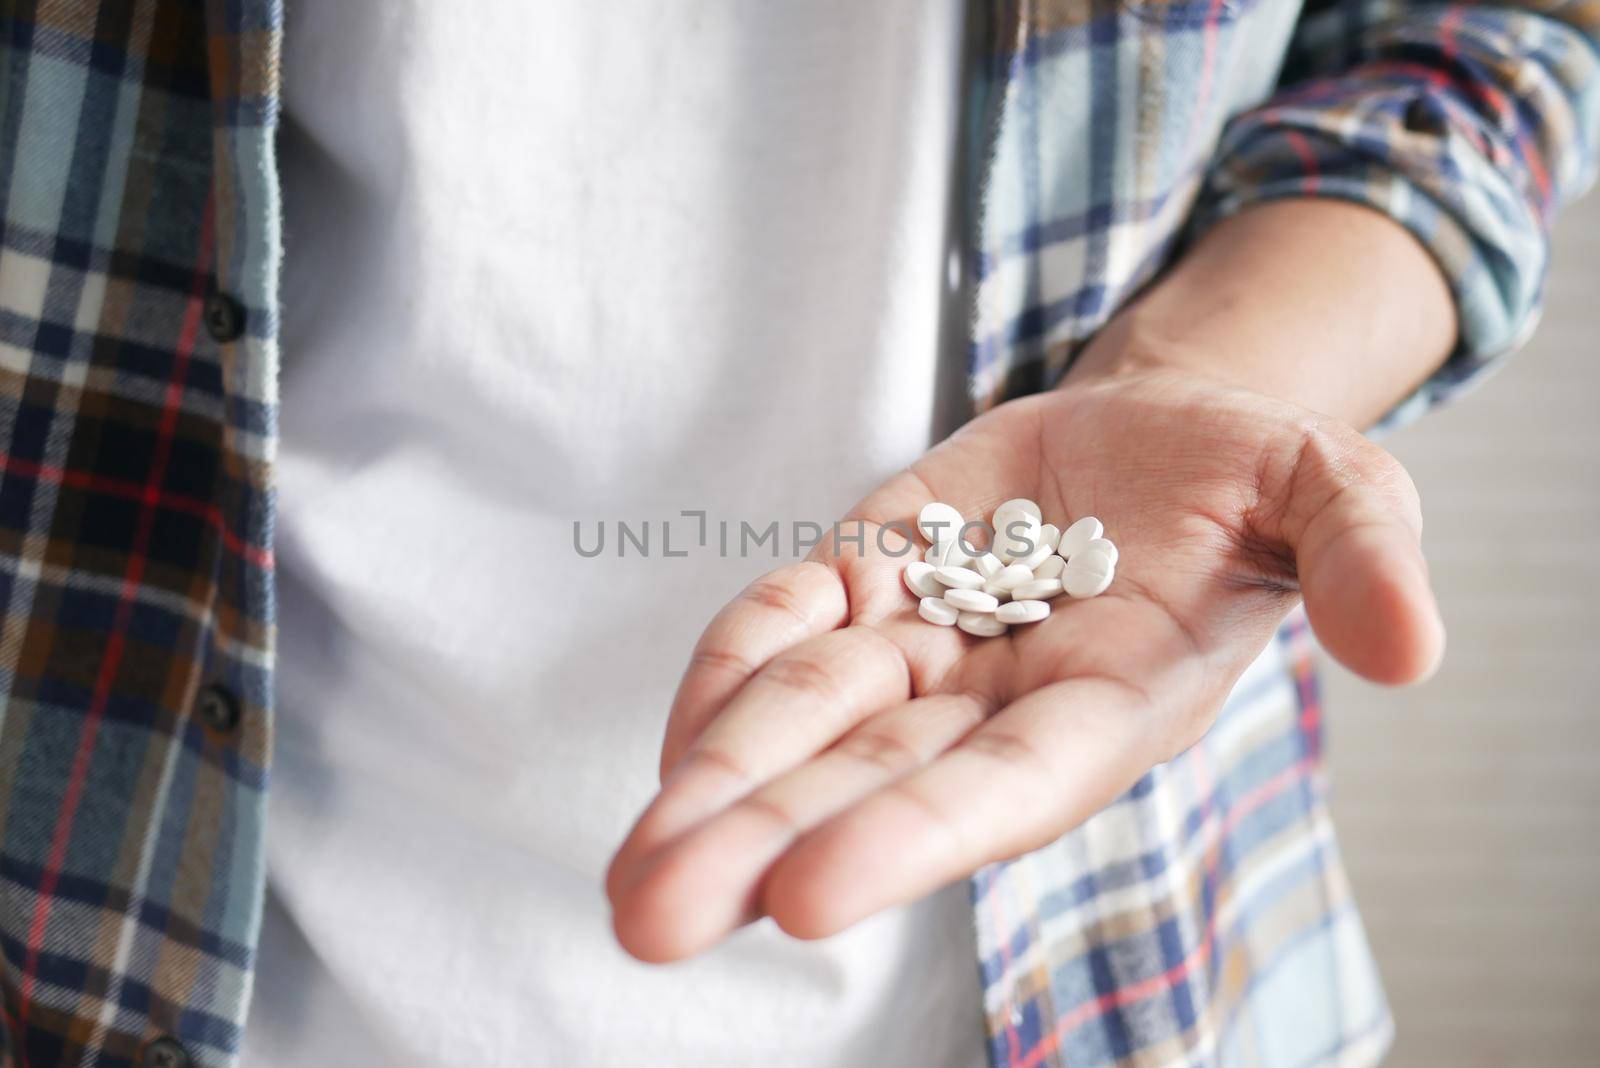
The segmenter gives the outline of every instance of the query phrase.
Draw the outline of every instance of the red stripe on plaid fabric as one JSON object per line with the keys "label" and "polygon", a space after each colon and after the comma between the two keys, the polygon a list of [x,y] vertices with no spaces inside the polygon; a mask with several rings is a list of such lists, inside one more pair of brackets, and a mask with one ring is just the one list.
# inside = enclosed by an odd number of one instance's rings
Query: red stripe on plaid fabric
{"label": "red stripe on plaid fabric", "polygon": [[1306,195],[1314,195],[1320,187],[1320,168],[1314,151],[1302,132],[1292,128],[1285,128],[1284,133],[1290,145],[1303,165],[1305,172],[1301,179],[1301,188]]}
{"label": "red stripe on plaid fabric", "polygon": [[1291,665],[1300,708],[1299,727],[1307,760],[1321,761],[1321,706],[1318,675],[1316,669],[1316,648],[1308,623],[1301,619],[1289,625]]}
{"label": "red stripe on plaid fabric", "polygon": [[[12,457],[9,453],[0,450],[0,473],[13,473],[21,477],[39,479],[76,489],[81,489],[131,500],[145,500],[149,487],[132,481],[63,468]],[[273,550],[244,541],[227,525],[220,506],[192,497],[161,489],[156,501],[159,507],[196,516],[216,529],[227,549],[252,564],[268,570],[274,567]]]}
{"label": "red stripe on plaid fabric", "polygon": [[121,595],[84,723],[40,882],[28,939],[28,952],[21,979],[18,1012],[19,1029],[25,1029],[38,969],[39,956],[71,835],[76,812],[84,790],[95,743],[126,644],[127,632],[147,558],[147,553],[183,397],[184,383],[197,338],[209,281],[214,224],[214,200],[209,194],[203,210],[199,247],[196,252],[192,289],[175,348],[173,371],[167,389],[150,468],[141,499],[143,504],[124,576]]}
{"label": "red stripe on plaid fabric", "polygon": [[1450,8],[1438,19],[1437,26],[1438,40],[1442,53],[1453,60],[1460,56],[1458,33],[1464,13],[1463,9],[1458,5]]}
{"label": "red stripe on plaid fabric", "polygon": [[1211,0],[1205,19],[1202,36],[1203,55],[1200,73],[1200,81],[1195,94],[1195,104],[1191,112],[1187,141],[1190,146],[1196,145],[1196,135],[1202,133],[1202,120],[1210,116],[1209,103],[1214,83],[1221,15],[1225,8],[1225,0]]}
{"label": "red stripe on plaid fabric", "polygon": [[[1020,1061],[1013,1058],[1010,1062],[1012,1068],[1038,1068],[1046,1058],[1057,1051],[1066,1035],[1079,1026],[1115,1008],[1119,1008],[1168,992],[1209,961],[1215,948],[1216,932],[1214,918],[1207,925],[1202,940],[1189,955],[1163,973],[1134,984],[1125,985],[1085,1003],[1060,1017],[1051,1033],[1045,1037]],[[1242,820],[1312,773],[1319,765],[1319,761],[1311,757],[1304,757],[1241,797],[1231,808],[1219,827],[1216,836],[1221,839],[1230,834]],[[1216,851],[1208,849],[1207,878],[1215,878]]]}
{"label": "red stripe on plaid fabric", "polygon": [[[1503,128],[1508,130],[1519,146],[1538,195],[1538,206],[1541,217],[1547,216],[1551,210],[1549,174],[1540,154],[1529,145],[1527,136],[1515,119],[1517,105],[1495,86],[1481,79],[1468,83],[1468,90],[1501,117]],[[1458,32],[1465,15],[1465,9],[1459,5],[1450,9],[1439,21],[1438,28],[1441,50],[1453,60],[1461,55]]]}
{"label": "red stripe on plaid fabric", "polygon": [[1539,195],[1541,216],[1548,219],[1553,210],[1550,196],[1551,192],[1551,181],[1541,154],[1533,144],[1525,129],[1519,127],[1515,139],[1521,150],[1521,155]]}

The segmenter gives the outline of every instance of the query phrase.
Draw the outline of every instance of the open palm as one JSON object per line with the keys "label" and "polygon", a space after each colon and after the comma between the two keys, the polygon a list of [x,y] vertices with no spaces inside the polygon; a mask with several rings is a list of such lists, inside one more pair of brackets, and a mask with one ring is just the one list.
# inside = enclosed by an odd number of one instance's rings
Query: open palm
{"label": "open palm", "polygon": [[[1398,463],[1346,426],[1280,402],[1178,372],[1148,372],[1015,401],[980,418],[874,492],[845,518],[866,523],[864,543],[829,541],[803,562],[760,578],[713,621],[698,644],[673,706],[662,754],[663,788],[619,850],[606,879],[620,942],[639,959],[664,962],[701,952],[740,925],[765,915],[801,938],[829,935],[883,908],[914,899],[987,863],[1041,847],[1091,816],[1148,771],[1203,735],[1236,680],[1302,593],[1319,640],[1351,669],[1381,682],[1407,682],[1429,673],[1443,641],[1420,547],[1417,494]],[[1057,524],[1095,514],[1121,551],[1115,582],[1094,600],[1057,599],[1047,620],[987,639],[924,623],[900,578],[906,540],[886,523],[909,529],[922,505],[939,499],[978,519],[1009,497],[1030,497]]]}

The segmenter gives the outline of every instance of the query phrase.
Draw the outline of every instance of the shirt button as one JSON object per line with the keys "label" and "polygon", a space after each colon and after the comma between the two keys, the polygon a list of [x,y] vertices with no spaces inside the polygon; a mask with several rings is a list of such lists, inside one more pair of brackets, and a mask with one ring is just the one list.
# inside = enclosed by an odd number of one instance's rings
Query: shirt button
{"label": "shirt button", "polygon": [[1410,131],[1427,135],[1441,136],[1448,132],[1448,122],[1435,105],[1431,98],[1423,96],[1413,99],[1405,109],[1403,120],[1404,126]]}
{"label": "shirt button", "polygon": [[232,342],[242,335],[244,328],[245,313],[238,301],[225,293],[213,292],[207,297],[204,307],[204,322],[209,335],[218,343]]}
{"label": "shirt button", "polygon": [[139,1052],[137,1062],[138,1068],[191,1068],[192,1059],[182,1045],[173,1037],[164,1035],[154,1039],[144,1045]]}
{"label": "shirt button", "polygon": [[232,732],[239,722],[240,712],[238,700],[230,690],[218,684],[210,684],[200,691],[196,704],[196,713],[204,725],[217,732],[226,734]]}

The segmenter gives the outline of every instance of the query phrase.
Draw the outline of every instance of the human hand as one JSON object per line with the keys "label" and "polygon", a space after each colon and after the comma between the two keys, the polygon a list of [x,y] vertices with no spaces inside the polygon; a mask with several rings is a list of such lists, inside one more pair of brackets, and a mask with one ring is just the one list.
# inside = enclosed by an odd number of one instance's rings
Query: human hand
{"label": "human hand", "polygon": [[[846,518],[866,523],[865,549],[825,541],[809,560],[760,578],[713,620],[698,644],[671,711],[662,753],[663,787],[615,856],[606,880],[618,939],[638,959],[663,962],[696,954],[761,915],[797,937],[826,937],[882,909],[915,899],[988,863],[1039,848],[1081,823],[1206,731],[1236,681],[1301,594],[1318,640],[1352,671],[1383,683],[1421,680],[1442,656],[1443,635],[1420,547],[1420,508],[1414,487],[1399,464],[1344,423],[1189,372],[1146,369],[1011,402],[974,421],[866,498]],[[1032,498],[1052,522],[1098,515],[1121,552],[1115,582],[1094,600],[1057,599],[1047,620],[983,639],[921,621],[899,573],[915,555],[892,556],[878,547],[877,528],[895,519],[911,526],[924,503],[944,500],[976,519],[1008,497]],[[891,552],[906,542],[891,529],[881,540]]]}

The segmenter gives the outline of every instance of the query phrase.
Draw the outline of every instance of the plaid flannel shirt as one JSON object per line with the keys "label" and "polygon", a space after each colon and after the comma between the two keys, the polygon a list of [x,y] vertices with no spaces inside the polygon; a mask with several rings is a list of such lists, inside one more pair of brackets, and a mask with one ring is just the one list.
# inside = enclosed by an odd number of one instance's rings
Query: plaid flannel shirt
{"label": "plaid flannel shirt", "polygon": [[[273,636],[272,468],[276,436],[278,197],[274,152],[281,0],[0,0],[0,813],[0,1013],[6,1064],[229,1065],[239,1047],[263,898],[263,812],[270,746]],[[1051,382],[1085,340],[1200,227],[1261,198],[1323,194],[1365,202],[1410,228],[1440,261],[1460,303],[1461,345],[1450,361],[1393,419],[1460,389],[1516,345],[1536,316],[1551,211],[1588,182],[1596,123],[1597,0],[1455,5],[1342,0],[1307,16],[1290,0],[977,0],[989,4],[992,40],[973,82],[972,392],[980,407]],[[1210,1063],[1312,1064],[1369,1061],[1386,1041],[1388,1021],[1333,846],[1323,795],[1315,691],[1304,624],[1292,621],[1201,744],[1152,773],[1108,810],[1049,848],[979,872],[972,882],[992,1057],[997,1064]]]}

